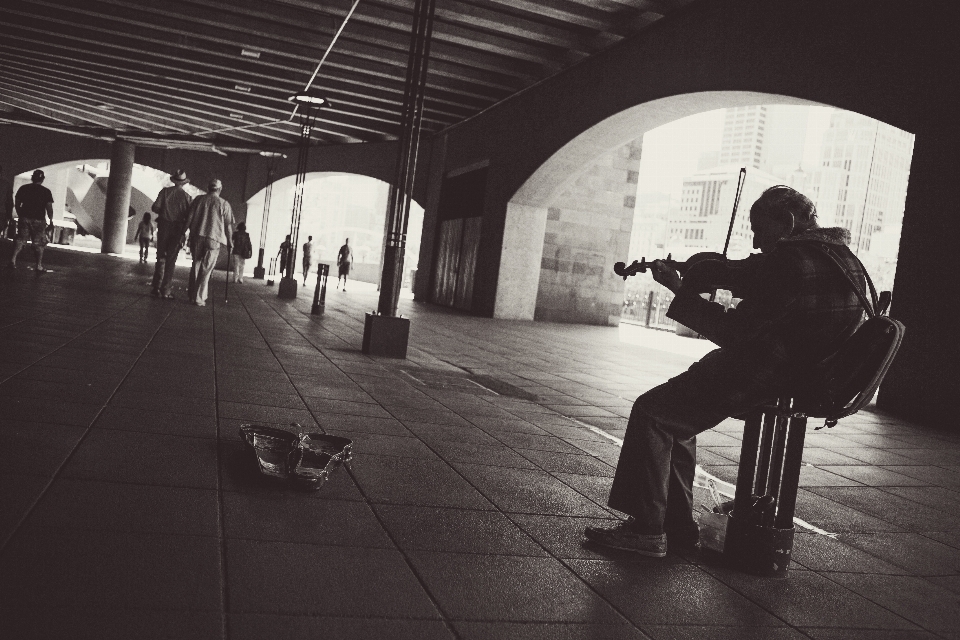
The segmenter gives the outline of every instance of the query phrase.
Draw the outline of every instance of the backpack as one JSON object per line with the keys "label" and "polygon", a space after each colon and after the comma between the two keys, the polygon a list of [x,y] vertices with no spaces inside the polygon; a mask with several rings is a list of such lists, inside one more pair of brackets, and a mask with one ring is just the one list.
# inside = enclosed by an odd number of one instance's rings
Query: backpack
{"label": "backpack", "polygon": [[245,232],[238,232],[236,246],[233,253],[242,257],[249,260],[252,256],[252,244],[249,235]]}
{"label": "backpack", "polygon": [[891,298],[890,292],[882,292],[878,298],[874,285],[865,268],[860,262],[872,299],[867,298],[841,261],[827,245],[822,245],[822,249],[844,274],[856,294],[868,317],[835,352],[815,365],[805,377],[806,382],[802,391],[797,394],[797,408],[808,415],[825,418],[824,426],[834,427],[841,418],[854,414],[870,402],[888,371],[903,339],[906,326],[886,315]]}

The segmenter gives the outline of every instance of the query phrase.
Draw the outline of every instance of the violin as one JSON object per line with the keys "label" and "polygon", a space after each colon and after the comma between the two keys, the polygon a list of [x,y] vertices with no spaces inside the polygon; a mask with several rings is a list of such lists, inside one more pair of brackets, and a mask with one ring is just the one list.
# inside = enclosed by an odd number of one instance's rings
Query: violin
{"label": "violin", "polygon": [[[711,293],[718,289],[728,290],[737,298],[746,298],[756,282],[757,275],[763,262],[763,254],[753,254],[742,260],[731,260],[716,252],[703,252],[692,255],[687,261],[676,261],[672,259],[672,254],[668,254],[668,258],[662,261],[665,265],[676,270],[681,275],[683,287],[696,293]],[[625,279],[637,273],[644,273],[653,266],[653,261],[646,261],[644,257],[641,261],[635,261],[628,266],[621,262],[614,265],[614,272]]]}
{"label": "violin", "polygon": [[[671,253],[662,262],[679,273],[682,279],[682,286],[697,293],[710,293],[712,302],[718,289],[730,290],[734,297],[744,298],[756,282],[756,276],[763,259],[761,254],[754,254],[742,260],[729,260],[726,256],[728,250],[740,199],[745,184],[746,168],[741,168],[734,199],[733,208],[724,246],[723,253],[709,252],[702,252],[695,254],[685,261],[674,261]],[[614,272],[625,280],[636,273],[644,273],[653,266],[654,261],[647,262],[645,257],[628,266],[622,262],[614,264]]]}
{"label": "violin", "polygon": [[[692,255],[687,261],[676,261],[672,259],[672,254],[668,254],[667,258],[661,261],[671,268],[675,269],[682,277],[690,267],[699,262],[706,260],[726,260],[725,256],[721,254],[713,252],[703,252]],[[625,280],[629,277],[640,273],[644,273],[653,266],[654,261],[647,261],[644,256],[639,262],[634,260],[632,264],[628,266],[621,262],[617,262],[613,268],[616,275],[620,276]]]}

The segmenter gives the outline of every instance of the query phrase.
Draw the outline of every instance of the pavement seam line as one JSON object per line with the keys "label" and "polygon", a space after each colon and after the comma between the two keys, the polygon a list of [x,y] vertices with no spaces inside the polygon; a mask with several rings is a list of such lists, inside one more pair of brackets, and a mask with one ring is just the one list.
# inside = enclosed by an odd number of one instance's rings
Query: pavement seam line
{"label": "pavement seam line", "polygon": [[[70,452],[58,467],[42,490],[22,516],[6,539],[0,543],[0,556],[3,553],[54,483],[59,478],[61,473],[91,432],[95,424],[131,373],[172,312],[172,308],[159,324],[151,337],[147,342],[116,387],[102,404]],[[76,337],[78,338],[94,328],[132,308],[143,300],[146,296],[142,296]]]}
{"label": "pavement seam line", "polygon": [[[221,633],[224,640],[229,640],[230,635],[229,614],[229,595],[227,561],[227,544],[225,532],[223,486],[222,478],[223,470],[223,455],[221,443],[220,408],[217,352],[217,317],[215,300],[211,294],[211,312],[213,328],[214,393],[215,394],[216,424],[217,490],[218,525],[220,558]],[[225,277],[228,284],[230,275],[228,272]]]}
{"label": "pavement seam line", "polygon": [[[411,561],[407,553],[398,545],[396,540],[375,509],[369,497],[364,491],[348,463],[343,468],[350,476],[367,507],[375,517],[379,525],[396,549],[430,601],[436,609],[448,630],[459,640],[461,636],[451,622],[448,615],[428,588],[426,583]],[[266,343],[268,348],[280,366],[311,416],[317,423],[322,431],[326,432],[314,413],[307,404],[305,398],[299,388],[294,385],[293,380],[260,328],[247,308],[246,301],[240,297],[240,302],[254,326]],[[322,353],[321,349],[308,340],[298,328],[293,325],[261,297],[257,296],[259,300],[285,322],[289,327],[306,340],[317,352],[319,356],[329,359]]]}

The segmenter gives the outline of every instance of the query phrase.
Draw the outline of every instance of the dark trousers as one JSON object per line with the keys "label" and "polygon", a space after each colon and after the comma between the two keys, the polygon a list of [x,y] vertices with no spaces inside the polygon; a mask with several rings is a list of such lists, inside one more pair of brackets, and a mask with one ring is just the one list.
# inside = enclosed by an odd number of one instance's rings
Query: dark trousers
{"label": "dark trousers", "polygon": [[167,222],[161,219],[158,223],[158,228],[156,240],[156,254],[157,260],[152,285],[152,289],[166,295],[171,292],[171,286],[177,260],[182,247],[181,242],[185,232],[184,226],[180,224]]}
{"label": "dark trousers", "polygon": [[652,534],[695,531],[696,524],[693,519],[693,485],[696,463],[696,436],[682,433],[661,423],[643,411],[639,400],[634,405],[628,424],[608,503],[610,507],[634,517],[641,533]]}

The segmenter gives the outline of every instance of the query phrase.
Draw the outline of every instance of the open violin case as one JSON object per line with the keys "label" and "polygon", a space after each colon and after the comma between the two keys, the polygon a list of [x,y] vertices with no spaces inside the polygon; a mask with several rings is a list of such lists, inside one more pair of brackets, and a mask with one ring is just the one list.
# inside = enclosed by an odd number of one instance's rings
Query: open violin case
{"label": "open violin case", "polygon": [[281,429],[244,423],[240,427],[240,435],[256,458],[260,471],[263,475],[287,481],[301,489],[317,491],[325,484],[332,472],[352,459],[352,440],[323,433],[305,433],[301,425],[295,423],[291,425],[297,433]]}

